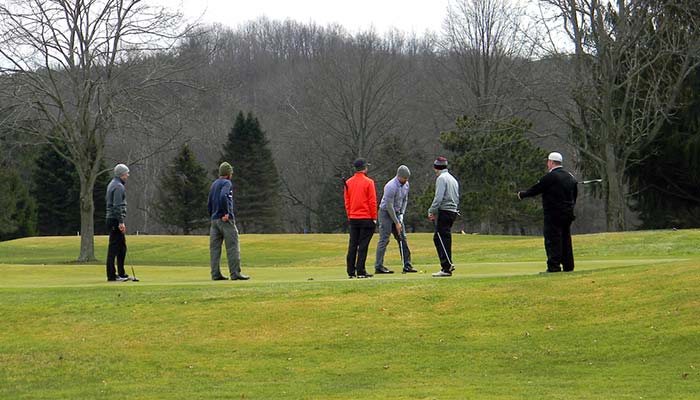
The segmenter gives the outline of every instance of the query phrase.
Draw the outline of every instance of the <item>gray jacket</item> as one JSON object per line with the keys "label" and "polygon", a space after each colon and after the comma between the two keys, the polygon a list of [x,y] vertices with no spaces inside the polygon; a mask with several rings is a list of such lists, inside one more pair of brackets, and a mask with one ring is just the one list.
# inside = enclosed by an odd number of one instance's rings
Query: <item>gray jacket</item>
{"label": "gray jacket", "polygon": [[446,169],[441,171],[436,180],[436,189],[433,201],[428,211],[432,214],[437,214],[438,210],[457,212],[459,211],[459,185],[456,179]]}
{"label": "gray jacket", "polygon": [[402,223],[399,216],[404,215],[407,207],[408,195],[410,186],[409,182],[406,182],[402,185],[399,181],[399,177],[393,177],[384,187],[384,191],[379,208],[387,212],[395,224]]}
{"label": "gray jacket", "polygon": [[106,219],[115,219],[122,223],[124,222],[127,214],[127,208],[126,193],[124,183],[119,177],[114,177],[107,187],[106,196]]}

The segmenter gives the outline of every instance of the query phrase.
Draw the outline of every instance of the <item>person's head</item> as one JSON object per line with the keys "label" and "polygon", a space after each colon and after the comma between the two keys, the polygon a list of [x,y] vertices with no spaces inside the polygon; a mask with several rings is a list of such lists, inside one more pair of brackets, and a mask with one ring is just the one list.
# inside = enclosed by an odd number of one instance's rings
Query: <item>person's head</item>
{"label": "person's head", "polygon": [[433,167],[437,175],[438,174],[439,174],[444,170],[448,168],[448,161],[445,157],[439,156],[441,157],[437,157],[433,164]]}
{"label": "person's head", "polygon": [[114,168],[114,176],[119,178],[123,181],[125,182],[128,180],[129,176],[129,169],[125,164],[119,163],[121,164],[117,164]]}
{"label": "person's head", "polygon": [[369,164],[368,164],[366,160],[359,158],[360,159],[356,159],[353,163],[354,170],[357,172],[366,171]]}
{"label": "person's head", "polygon": [[409,180],[410,176],[410,172],[409,168],[405,165],[400,165],[397,170],[397,177],[400,183],[403,184],[405,183]]}
{"label": "person's head", "polygon": [[552,152],[548,155],[547,162],[547,166],[548,170],[552,170],[551,169],[562,165],[563,158],[560,152]]}
{"label": "person's head", "polygon": [[227,162],[222,162],[219,167],[219,176],[223,178],[230,179],[232,178],[233,173],[233,169],[231,165]]}

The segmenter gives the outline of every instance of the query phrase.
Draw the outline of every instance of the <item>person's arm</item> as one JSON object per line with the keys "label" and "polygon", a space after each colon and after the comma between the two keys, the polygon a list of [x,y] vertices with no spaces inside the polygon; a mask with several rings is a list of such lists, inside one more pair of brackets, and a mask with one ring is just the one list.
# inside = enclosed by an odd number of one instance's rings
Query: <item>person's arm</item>
{"label": "person's arm", "polygon": [[370,208],[370,213],[372,217],[376,224],[377,216],[377,201],[376,192],[374,184],[374,182],[370,180],[370,182],[367,186],[369,191],[368,195]]}
{"label": "person's arm", "polygon": [[343,187],[344,193],[344,200],[346,215],[349,220],[350,208],[350,201],[349,188],[346,181],[344,181],[344,189]]}
{"label": "person's arm", "polygon": [[232,204],[231,184],[230,181],[224,183],[221,187],[218,195],[219,207],[220,207],[227,212],[222,218],[223,222],[228,222],[229,218],[233,215]]}
{"label": "person's arm", "polygon": [[385,185],[384,192],[384,204],[386,204],[386,210],[389,215],[394,223],[395,224],[399,224],[400,222],[394,208],[394,204],[398,190],[392,186],[391,182]]}
{"label": "person's arm", "polygon": [[446,187],[446,183],[444,179],[441,179],[441,176],[439,176],[436,181],[436,188],[434,198],[432,203],[429,209],[429,217],[436,214],[445,194]]}
{"label": "person's arm", "polygon": [[554,178],[553,174],[549,173],[541,178],[537,183],[527,190],[518,192],[518,197],[523,200],[524,198],[536,196],[542,193],[551,185]]}
{"label": "person's arm", "polygon": [[127,212],[127,206],[125,188],[121,185],[117,185],[115,189],[112,194],[113,207],[117,210],[117,219],[119,223],[118,227],[121,232],[126,233],[125,220]]}
{"label": "person's arm", "polygon": [[409,189],[410,189],[409,184],[408,182],[405,183],[406,187],[406,196],[403,198],[402,203],[400,209],[400,214],[403,215],[405,214],[407,208]]}
{"label": "person's arm", "polygon": [[125,190],[123,186],[117,185],[114,190],[112,194],[113,206],[116,211],[117,218],[120,223],[123,223],[126,216],[127,208]]}

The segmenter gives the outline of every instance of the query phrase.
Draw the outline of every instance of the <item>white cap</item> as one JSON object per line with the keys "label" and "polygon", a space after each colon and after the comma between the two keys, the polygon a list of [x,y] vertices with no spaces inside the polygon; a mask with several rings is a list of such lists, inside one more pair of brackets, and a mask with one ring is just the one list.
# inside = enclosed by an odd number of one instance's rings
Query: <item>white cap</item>
{"label": "white cap", "polygon": [[561,154],[557,152],[551,152],[548,156],[548,160],[559,162],[561,163],[563,160],[563,158]]}

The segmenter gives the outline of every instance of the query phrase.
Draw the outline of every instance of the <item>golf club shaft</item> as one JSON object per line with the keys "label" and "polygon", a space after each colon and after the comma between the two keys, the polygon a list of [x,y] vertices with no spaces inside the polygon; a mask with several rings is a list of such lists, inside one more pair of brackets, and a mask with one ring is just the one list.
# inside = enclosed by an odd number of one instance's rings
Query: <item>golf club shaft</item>
{"label": "golf club shaft", "polygon": [[436,228],[435,232],[437,235],[441,244],[443,250],[446,258],[451,266],[452,264],[452,262],[447,251],[438,229],[437,228],[438,220],[438,216],[435,217],[435,222]]}
{"label": "golf club shaft", "polygon": [[402,237],[403,229],[398,235],[398,242],[401,259],[402,268],[405,268],[405,263],[403,249],[403,235]]}

